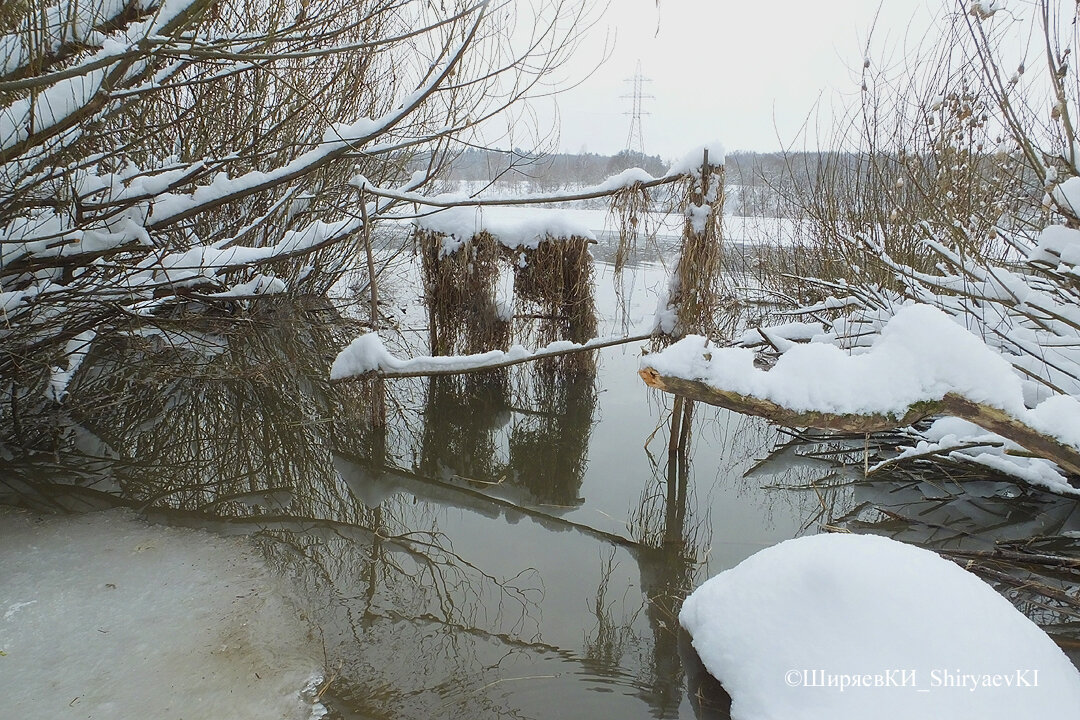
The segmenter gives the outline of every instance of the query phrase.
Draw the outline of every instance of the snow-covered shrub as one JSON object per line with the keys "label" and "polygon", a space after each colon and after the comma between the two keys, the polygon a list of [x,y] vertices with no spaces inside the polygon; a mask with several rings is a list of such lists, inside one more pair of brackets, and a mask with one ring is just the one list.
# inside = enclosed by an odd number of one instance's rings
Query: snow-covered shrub
{"label": "snow-covered shrub", "polygon": [[39,395],[45,387],[58,400],[91,338],[132,331],[184,310],[233,311],[271,294],[325,292],[360,246],[364,218],[375,224],[402,202],[386,193],[422,192],[475,125],[517,103],[566,56],[585,21],[585,8],[557,0],[521,7],[505,0],[433,4],[416,0],[283,0],[269,4],[252,0],[89,0],[33,0],[5,5],[0,47],[0,372]]}

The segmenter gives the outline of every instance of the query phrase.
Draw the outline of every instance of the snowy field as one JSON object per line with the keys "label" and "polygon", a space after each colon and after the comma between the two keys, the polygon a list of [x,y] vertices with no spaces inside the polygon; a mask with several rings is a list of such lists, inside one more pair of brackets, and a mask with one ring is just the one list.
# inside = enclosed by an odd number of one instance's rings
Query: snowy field
{"label": "snowy field", "polygon": [[0,699],[0,718],[90,718],[104,720],[298,720],[321,717],[325,710],[313,699],[321,677],[321,650],[278,579],[274,578],[249,544],[200,532],[150,525],[121,512],[44,518],[13,510],[0,510]]}

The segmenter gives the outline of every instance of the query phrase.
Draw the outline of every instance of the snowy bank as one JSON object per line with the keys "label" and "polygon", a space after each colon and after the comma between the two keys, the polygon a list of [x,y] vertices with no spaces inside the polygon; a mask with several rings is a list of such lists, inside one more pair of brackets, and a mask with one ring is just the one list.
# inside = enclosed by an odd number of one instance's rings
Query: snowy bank
{"label": "snowy bank", "polygon": [[0,717],[99,718],[118,720],[150,718],[196,720],[292,720],[321,717],[326,710],[311,698],[320,679],[321,652],[292,604],[252,548],[242,542],[199,532],[148,525],[123,512],[43,518],[0,508],[0,700]]}
{"label": "snowy bank", "polygon": [[707,581],[686,600],[679,616],[706,668],[721,682],[732,697],[732,720],[864,720],[869,717],[884,720],[1004,720],[1073,717],[1080,704],[1080,673],[1044,632],[980,579],[934,553],[880,537],[843,534],[805,537],[771,547]]}

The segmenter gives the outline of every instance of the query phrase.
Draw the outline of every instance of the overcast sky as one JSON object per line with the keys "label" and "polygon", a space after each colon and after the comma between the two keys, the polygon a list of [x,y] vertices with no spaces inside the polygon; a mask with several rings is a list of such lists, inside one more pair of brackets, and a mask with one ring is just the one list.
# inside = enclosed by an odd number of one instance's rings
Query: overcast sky
{"label": "overcast sky", "polygon": [[[646,152],[672,159],[697,143],[719,140],[730,150],[776,150],[795,141],[804,122],[820,100],[818,116],[827,120],[831,108],[857,95],[866,39],[880,5],[876,0],[663,0],[658,8],[655,0],[613,0],[608,12],[576,58],[582,72],[593,64],[607,32],[616,36],[612,57],[587,82],[560,97],[561,150],[613,153],[625,148],[630,125],[629,82],[639,59],[648,82],[644,92],[655,97],[644,102],[643,135]],[[874,41],[898,53],[925,36],[931,11],[951,4],[951,0],[882,0]]]}

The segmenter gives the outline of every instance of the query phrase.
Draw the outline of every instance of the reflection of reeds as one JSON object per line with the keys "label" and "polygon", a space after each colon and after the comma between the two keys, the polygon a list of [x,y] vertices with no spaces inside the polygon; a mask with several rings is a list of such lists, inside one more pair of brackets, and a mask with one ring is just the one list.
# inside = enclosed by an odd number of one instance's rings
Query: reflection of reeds
{"label": "reflection of reeds", "polygon": [[290,508],[340,508],[335,516],[354,521],[362,520],[363,510],[347,502],[347,492],[328,481],[335,477],[330,450],[335,443],[364,444],[366,397],[359,386],[341,391],[330,388],[322,349],[340,344],[351,332],[342,322],[324,322],[332,309],[324,305],[298,307],[289,301],[261,307],[260,315],[247,323],[203,319],[202,335],[185,328],[182,332],[163,324],[156,333],[97,343],[72,383],[65,408],[79,426],[79,442],[63,444],[69,461],[77,467],[85,463],[87,453],[102,455],[107,462],[101,472],[122,498],[144,504],[190,510],[210,509],[221,516],[244,516]]}
{"label": "reflection of reeds", "polygon": [[613,547],[606,556],[601,556],[600,580],[590,608],[596,620],[593,636],[585,638],[583,664],[589,669],[600,674],[610,673],[619,669],[629,641],[632,635],[632,626],[636,613],[616,621],[612,613],[614,601],[609,601],[607,593],[616,566],[614,562],[615,551]]}
{"label": "reflection of reeds", "polygon": [[424,421],[419,463],[419,471],[426,476],[445,479],[449,475],[458,475],[474,480],[490,483],[499,482],[505,474],[505,462],[498,451],[496,437],[498,430],[509,420],[510,394],[507,371],[502,370],[458,376],[430,377],[424,412]]}
{"label": "reflection of reeds", "polygon": [[655,481],[644,488],[636,511],[630,523],[633,538],[644,546],[639,557],[642,589],[647,598],[646,615],[652,628],[654,641],[651,666],[647,677],[658,716],[665,716],[678,707],[682,693],[682,670],[678,662],[678,617],[682,604],[693,585],[699,563],[709,542],[707,517],[693,517],[690,512],[694,505],[690,483],[690,444],[692,403],[687,403],[672,413],[668,439],[667,463],[662,470],[654,464]]}
{"label": "reflection of reeds", "polygon": [[560,506],[574,506],[580,503],[579,493],[587,465],[588,450],[596,404],[595,373],[557,371],[541,366],[529,373],[526,390],[531,391],[526,403],[535,411],[516,417],[508,438],[510,459],[515,481],[525,487],[538,502]]}

